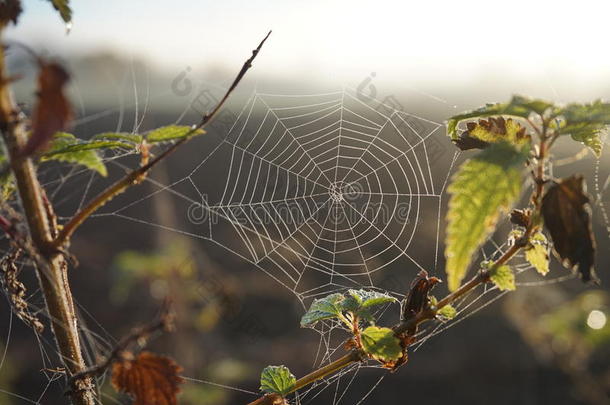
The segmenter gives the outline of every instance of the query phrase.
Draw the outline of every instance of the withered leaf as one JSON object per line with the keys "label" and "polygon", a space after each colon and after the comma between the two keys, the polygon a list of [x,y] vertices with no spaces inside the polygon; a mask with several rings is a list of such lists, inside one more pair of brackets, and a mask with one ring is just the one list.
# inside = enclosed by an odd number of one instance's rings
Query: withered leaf
{"label": "withered leaf", "polygon": [[66,70],[60,64],[53,62],[47,62],[40,60],[39,63],[40,69],[38,77],[38,100],[33,112],[32,123],[32,131],[29,139],[22,152],[22,156],[29,156],[40,150],[44,150],[51,140],[56,132],[65,129],[72,117],[72,110],[69,102],[65,94],[65,86],[68,82],[70,77]]}
{"label": "withered leaf", "polygon": [[530,210],[527,209],[523,210],[517,209],[513,209],[510,214],[510,219],[511,223],[515,224],[515,225],[523,227],[527,227],[529,223],[531,214]]}
{"label": "withered leaf", "polygon": [[402,305],[402,320],[408,319],[414,316],[418,313],[426,308],[429,304],[429,297],[428,295],[435,285],[441,282],[441,280],[435,277],[429,277],[427,271],[423,270],[418,273],[418,276],[413,281],[411,285],[410,290],[405,300]]}
{"label": "withered leaf", "polygon": [[574,175],[568,178],[562,179],[550,187],[542,199],[542,213],[544,221],[553,241],[554,252],[566,267],[572,268],[576,267],[583,281],[597,281],[594,270],[595,241],[591,225],[589,199],[586,193],[583,175]]}
{"label": "withered leaf", "polygon": [[453,143],[462,151],[474,149],[483,149],[490,145],[489,143],[481,140],[477,138],[470,136],[468,132],[464,131],[457,139],[453,140]]}
{"label": "withered leaf", "polygon": [[468,122],[466,131],[462,132],[459,136],[452,140],[460,150],[483,149],[487,147],[491,144],[503,141],[515,144],[521,144],[529,140],[529,135],[526,134],[526,128],[522,126],[516,121],[510,118],[506,119],[502,117],[490,117],[488,120],[482,119],[477,122]]}
{"label": "withered leaf", "polygon": [[43,325],[35,314],[30,312],[27,300],[27,293],[25,285],[18,279],[19,269],[17,265],[17,261],[21,254],[21,250],[18,249],[7,253],[0,260],[0,285],[4,290],[7,295],[9,302],[13,311],[17,316],[20,319],[38,333],[42,333],[44,329]]}
{"label": "withered leaf", "polygon": [[134,405],[177,405],[176,395],[179,391],[179,385],[185,381],[178,374],[183,370],[171,358],[144,351],[134,358],[133,357],[114,363],[112,369],[112,385],[117,391],[127,393],[135,398]]}
{"label": "withered leaf", "polygon": [[3,26],[9,23],[9,22],[13,22],[13,24],[17,24],[18,18],[22,11],[21,3],[20,0],[4,0],[0,2],[0,22]]}

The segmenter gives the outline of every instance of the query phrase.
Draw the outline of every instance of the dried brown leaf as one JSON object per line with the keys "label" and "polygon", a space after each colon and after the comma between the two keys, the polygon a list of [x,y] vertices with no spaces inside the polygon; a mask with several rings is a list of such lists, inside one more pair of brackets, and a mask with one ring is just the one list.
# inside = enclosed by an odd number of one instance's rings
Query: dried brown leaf
{"label": "dried brown leaf", "polygon": [[429,277],[426,271],[422,270],[414,280],[411,285],[411,287],[407,297],[402,304],[402,313],[401,317],[403,321],[411,318],[423,310],[427,308],[430,302],[429,299],[429,293],[435,285],[441,282],[441,280],[435,277]]}
{"label": "dried brown leaf", "polygon": [[0,261],[0,284],[6,292],[10,302],[13,312],[26,324],[38,333],[42,333],[44,329],[43,325],[37,317],[29,311],[29,307],[26,299],[27,295],[27,291],[25,285],[17,279],[19,270],[16,262],[21,255],[21,251],[18,249],[8,252]]}
{"label": "dried brown leaf", "polygon": [[150,352],[142,352],[136,357],[126,354],[123,361],[115,362],[112,367],[112,385],[117,391],[127,393],[135,398],[134,405],[177,405],[176,397],[179,391],[179,385],[185,381],[179,375],[182,370],[171,358],[154,354]]}
{"label": "dried brown leaf", "polygon": [[517,209],[513,209],[510,214],[510,219],[511,223],[515,224],[515,225],[523,227],[527,227],[529,223],[531,214],[530,210],[526,209],[525,210]]}
{"label": "dried brown leaf", "polygon": [[482,119],[477,122],[467,122],[467,130],[463,132],[453,141],[460,150],[483,149],[496,142],[504,141],[516,144],[520,144],[530,139],[526,132],[526,128],[522,126],[517,122],[510,118],[506,119],[502,117],[491,117],[486,120]]}
{"label": "dried brown leaf", "polygon": [[542,213],[545,224],[552,238],[555,253],[565,267],[572,268],[576,267],[583,281],[597,281],[594,269],[595,241],[591,225],[589,199],[586,193],[583,175],[573,175],[556,183],[549,188],[542,200]]}
{"label": "dried brown leaf", "polygon": [[22,156],[29,156],[40,150],[44,150],[48,145],[55,133],[66,128],[69,122],[72,118],[72,111],[71,106],[65,94],[65,86],[68,82],[70,77],[66,70],[62,66],[54,62],[49,63],[39,60],[40,69],[38,79],[38,101],[33,113],[32,122],[32,133],[27,143],[22,152]]}
{"label": "dried brown leaf", "polygon": [[10,23],[8,22],[13,22],[13,24],[17,24],[18,18],[22,11],[21,3],[20,0],[2,0],[0,3],[0,24],[4,25]]}

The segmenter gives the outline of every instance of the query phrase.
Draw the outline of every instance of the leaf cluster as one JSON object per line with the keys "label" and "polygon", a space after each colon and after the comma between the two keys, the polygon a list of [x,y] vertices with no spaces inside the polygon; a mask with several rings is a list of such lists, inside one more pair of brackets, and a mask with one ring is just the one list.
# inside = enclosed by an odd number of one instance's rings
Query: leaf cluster
{"label": "leaf cluster", "polygon": [[[576,268],[584,281],[596,280],[593,268],[595,248],[595,241],[591,228],[589,198],[586,193],[582,176],[573,176],[565,179],[549,180],[544,177],[551,148],[557,139],[566,136],[588,147],[598,157],[602,152],[602,133],[610,123],[610,104],[599,101],[587,104],[575,103],[561,106],[542,100],[514,96],[509,102],[492,104],[452,117],[447,124],[448,134],[460,150],[480,149],[480,152],[463,163],[453,177],[448,189],[450,195],[445,254],[447,261],[446,270],[450,292],[459,288],[479,248],[495,232],[498,221],[503,218],[520,199],[529,175],[533,174],[533,193],[530,199],[530,208],[511,211],[511,221],[516,227],[509,239],[525,250],[525,258],[542,276],[549,272],[549,242],[542,229],[549,231],[555,253],[567,268]],[[497,265],[491,263],[485,270],[489,271],[491,280],[501,289],[510,290],[515,288],[514,275],[507,264],[502,262]],[[477,120],[466,123],[466,129],[460,132],[458,126],[463,120]]]}

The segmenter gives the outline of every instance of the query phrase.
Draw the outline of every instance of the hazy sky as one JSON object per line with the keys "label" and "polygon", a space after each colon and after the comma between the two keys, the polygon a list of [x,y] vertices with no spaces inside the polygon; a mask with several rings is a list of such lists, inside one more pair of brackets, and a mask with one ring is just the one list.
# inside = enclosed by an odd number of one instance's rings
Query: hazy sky
{"label": "hazy sky", "polygon": [[11,37],[61,53],[73,50],[93,52],[98,49],[118,50],[134,57],[144,57],[166,68],[177,69],[190,65],[237,66],[270,28],[274,32],[257,64],[259,70],[286,78],[319,77],[340,82],[365,77],[372,72],[409,83],[425,81],[443,84],[454,81],[476,81],[481,74],[516,77],[522,80],[546,80],[553,89],[568,86],[596,89],[600,83],[608,84],[610,65],[608,22],[609,2],[583,0],[576,2],[521,0],[506,2],[476,1],[343,1],[321,0],[294,1],[284,0],[173,0],[87,0],[73,1],[74,23],[71,35],[65,36],[65,28],[46,0],[25,0],[26,11],[18,28],[12,31]]}

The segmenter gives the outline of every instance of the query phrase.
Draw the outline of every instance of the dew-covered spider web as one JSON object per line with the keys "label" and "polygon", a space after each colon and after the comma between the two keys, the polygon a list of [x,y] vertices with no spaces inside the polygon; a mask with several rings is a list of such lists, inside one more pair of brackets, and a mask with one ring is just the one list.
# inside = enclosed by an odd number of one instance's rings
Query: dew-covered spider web
{"label": "dew-covered spider web", "polygon": [[[303,312],[313,300],[333,292],[345,292],[351,288],[368,288],[390,293],[400,300],[407,294],[410,282],[422,270],[444,279],[442,248],[446,187],[460,157],[447,139],[443,123],[408,112],[390,103],[362,97],[356,90],[344,89],[331,93],[288,95],[255,92],[239,104],[241,108],[220,115],[205,135],[194,139],[174,155],[169,177],[162,179],[153,175],[146,179],[146,187],[129,190],[93,216],[92,221],[111,217],[147,232],[152,229],[182,235],[229,253],[233,261],[245,264],[279,288],[291,292]],[[388,373],[379,371],[374,383],[361,384],[363,370],[379,367],[371,363],[359,363],[299,391],[291,400],[298,404],[316,403],[322,394],[334,404],[365,403]],[[52,168],[41,173],[51,201],[60,207],[65,200],[78,202],[58,219],[65,221],[87,202],[99,181],[95,174],[81,168],[65,169]],[[483,286],[455,304],[459,314],[453,321],[435,321],[420,329],[410,353],[415,352],[428,340],[505,295],[494,287]],[[324,365],[343,353],[346,336],[332,320],[315,325],[319,341],[316,353],[309,353],[312,369]],[[117,340],[79,303],[84,348],[91,364],[96,355],[108,354]],[[151,201],[161,195],[171,198],[178,221],[165,221],[155,216]],[[105,159],[106,165],[120,171],[137,163],[137,156],[127,151],[111,151]],[[206,385],[251,396],[251,401],[261,394],[253,387],[234,386],[188,376],[188,383]],[[507,247],[507,240],[492,238],[480,251],[480,260],[498,257]],[[53,342],[37,335],[44,369],[55,367]],[[391,325],[398,320],[396,304],[378,310],[379,321]],[[28,299],[31,310],[43,316],[40,291],[32,291]],[[573,276],[563,274],[543,281],[519,280],[522,287],[562,281]],[[0,390],[29,403],[44,402],[45,386],[38,398]],[[602,196],[608,187],[597,175],[596,180],[599,207],[603,209]],[[46,370],[46,387],[63,378],[60,373]],[[140,120],[135,116],[134,132],[140,131],[147,108],[140,106]],[[121,402],[116,397],[104,392],[99,402]],[[522,261],[514,267],[518,274],[531,268]],[[348,402],[348,392],[357,392],[358,402]],[[11,333],[10,326],[5,343],[8,351]]]}
{"label": "dew-covered spider web", "polygon": [[[299,96],[286,96],[255,93],[223,136],[208,138],[200,160],[185,176],[170,184],[158,184],[158,190],[102,215],[111,215],[155,226],[148,216],[140,216],[134,208],[160,192],[170,193],[184,202],[188,219],[195,227],[175,230],[219,244],[262,271],[303,300],[341,289],[377,285],[387,269],[393,266],[408,268],[415,274],[421,269],[434,270],[437,263],[439,241],[437,229],[440,218],[441,198],[449,172],[432,174],[433,161],[448,146],[440,141],[444,130],[442,124],[401,111],[376,110],[359,100],[353,92],[347,90],[334,93]],[[448,164],[454,160],[453,151],[444,154]]]}

